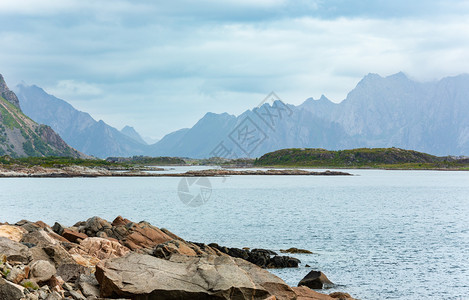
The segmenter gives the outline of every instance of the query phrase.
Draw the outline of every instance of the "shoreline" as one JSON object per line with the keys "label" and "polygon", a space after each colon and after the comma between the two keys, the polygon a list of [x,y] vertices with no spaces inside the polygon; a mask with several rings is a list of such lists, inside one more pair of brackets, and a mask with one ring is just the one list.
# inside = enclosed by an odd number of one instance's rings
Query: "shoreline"
{"label": "shoreline", "polygon": [[324,171],[320,172],[312,171],[307,171],[298,169],[266,170],[237,170],[215,169],[192,171],[188,171],[184,173],[151,173],[138,170],[139,171],[131,170],[127,171],[119,170],[110,170],[102,168],[94,168],[78,166],[59,168],[48,168],[36,166],[34,167],[17,167],[9,169],[0,168],[0,178],[60,178],[89,177],[93,178],[98,177],[211,177],[240,176],[253,175],[258,176],[262,175],[273,176],[278,176],[282,175],[289,176],[351,176],[352,174],[344,172],[334,171]]}
{"label": "shoreline", "polygon": [[[0,223],[0,295],[13,295],[7,299],[62,299],[66,296],[76,300],[105,298],[112,299],[253,299],[284,300],[291,299],[314,300],[353,299],[348,293],[335,292],[328,295],[316,291],[334,286],[322,272],[312,270],[295,286],[289,286],[280,278],[267,271],[268,268],[296,268],[301,263],[298,259],[266,249],[231,248],[212,243],[206,244],[187,241],[166,229],[156,227],[145,221],[136,223],[118,216],[112,223],[98,217],[93,217],[69,227],[56,223],[52,227],[40,221],[32,222],[23,220],[14,224]],[[292,248],[281,253],[308,253],[308,250]]]}

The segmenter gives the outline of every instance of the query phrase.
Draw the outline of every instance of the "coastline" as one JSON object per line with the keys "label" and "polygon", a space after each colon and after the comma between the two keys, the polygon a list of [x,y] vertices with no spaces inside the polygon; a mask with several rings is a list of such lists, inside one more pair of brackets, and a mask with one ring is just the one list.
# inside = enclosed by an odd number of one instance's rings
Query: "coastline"
{"label": "coastline", "polygon": [[214,169],[195,171],[188,171],[184,173],[151,173],[139,170],[111,170],[103,168],[95,168],[79,166],[73,166],[61,168],[50,168],[35,166],[33,167],[15,167],[7,169],[0,167],[0,178],[61,178],[84,177],[218,177],[227,176],[260,175],[279,176],[277,175],[302,176],[350,176],[350,173],[334,171],[320,171],[322,172],[299,170],[300,169],[262,170],[236,170]]}
{"label": "coastline", "polygon": [[[267,249],[241,249],[209,244],[189,242],[166,229],[156,227],[146,222],[135,223],[119,216],[111,223],[98,217],[93,217],[68,228],[56,223],[52,227],[40,221],[34,223],[23,220],[13,224],[0,224],[0,296],[8,295],[7,299],[62,299],[66,297],[79,300],[104,298],[115,299],[231,299],[303,299],[331,300],[336,299],[353,299],[349,294],[337,292],[327,295],[312,289],[321,289],[333,285],[321,271],[311,271],[299,282],[300,287],[287,285],[284,281],[267,271],[266,268],[298,267],[299,260],[288,256],[283,256]],[[285,251],[307,251],[293,248]]]}

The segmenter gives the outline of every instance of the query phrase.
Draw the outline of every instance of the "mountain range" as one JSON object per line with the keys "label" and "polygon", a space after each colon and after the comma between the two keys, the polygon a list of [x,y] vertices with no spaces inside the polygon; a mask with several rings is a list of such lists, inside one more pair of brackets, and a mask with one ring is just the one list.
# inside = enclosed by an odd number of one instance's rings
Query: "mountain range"
{"label": "mountain range", "polygon": [[334,150],[368,147],[396,147],[420,151],[438,155],[469,155],[469,75],[461,75],[424,83],[411,80],[402,72],[387,77],[371,74],[366,75],[347,96],[342,102],[336,103],[323,96],[318,99],[309,98],[298,106],[285,104],[274,93],[261,105],[236,116],[225,113],[220,114],[208,113],[191,128],[180,129],[165,136],[155,144],[147,145],[133,128],[125,127],[121,132],[101,121],[96,121],[88,114],[78,111],[66,102],[48,94],[36,86],[19,85],[17,89],[21,107],[35,121],[49,125],[55,130],[72,146],[85,153],[99,157],[140,155],[203,158],[214,156],[229,157],[258,157],[265,153],[285,148],[322,148]]}
{"label": "mountain range", "polygon": [[422,83],[411,80],[402,72],[386,77],[382,77],[376,74],[369,74],[362,79],[343,101],[335,103],[323,96],[318,99],[309,98],[299,106],[287,105],[280,101],[274,101],[247,111],[238,116],[208,113],[191,128],[174,132],[165,137],[155,145],[153,155],[173,155],[193,157],[205,157],[220,153],[224,156],[241,157],[258,157],[265,153],[285,148],[322,148],[334,150],[368,147],[396,147],[420,151],[438,155],[469,155],[469,75],[462,75],[444,78],[438,81]]}
{"label": "mountain range", "polygon": [[0,73],[0,155],[8,155],[12,157],[39,156],[67,156],[79,158],[85,158],[89,157],[67,145],[58,134],[56,134],[52,128],[46,125],[42,125],[38,124],[25,115],[21,110],[17,96],[7,86],[2,75]]}
{"label": "mountain range", "polygon": [[18,84],[15,89],[17,95],[20,101],[20,105],[24,113],[39,123],[48,125],[54,129],[69,145],[86,154],[101,158],[113,156],[124,156],[143,155],[149,153],[151,149],[134,129],[129,126],[124,127],[121,131],[107,124],[101,120],[97,121],[91,117],[88,113],[77,110],[67,102],[47,93],[41,88],[34,85]]}

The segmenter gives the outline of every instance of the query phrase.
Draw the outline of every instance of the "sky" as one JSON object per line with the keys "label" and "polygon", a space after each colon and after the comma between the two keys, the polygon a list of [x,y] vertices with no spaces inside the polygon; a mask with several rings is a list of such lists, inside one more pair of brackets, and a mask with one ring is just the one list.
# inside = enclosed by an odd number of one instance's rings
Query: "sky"
{"label": "sky", "polygon": [[21,82],[37,85],[57,97],[119,129],[129,124],[144,136],[159,138],[172,131],[193,125],[207,112],[239,114],[258,105],[272,90],[286,103],[299,104],[309,97],[318,98],[323,94],[335,102],[341,102],[365,74],[376,73],[385,76],[401,71],[411,78],[420,81],[431,81],[469,71],[469,1],[455,0],[393,0],[295,0],[203,0],[199,1],[75,0],[0,0],[0,71],[11,88]]}

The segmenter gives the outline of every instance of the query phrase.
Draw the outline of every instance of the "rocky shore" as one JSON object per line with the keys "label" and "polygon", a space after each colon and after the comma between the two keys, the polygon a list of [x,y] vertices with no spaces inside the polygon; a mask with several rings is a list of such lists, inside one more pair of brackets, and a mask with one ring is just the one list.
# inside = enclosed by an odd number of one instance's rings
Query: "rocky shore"
{"label": "rocky shore", "polygon": [[76,166],[71,166],[60,168],[49,168],[38,166],[28,167],[20,166],[5,168],[0,165],[0,177],[7,177],[11,178],[20,177],[37,177],[41,178],[46,177],[54,178],[69,177],[213,177],[222,176],[245,175],[301,175],[305,176],[316,175],[323,176],[336,175],[352,175],[346,172],[330,171],[318,172],[312,171],[308,171],[297,169],[283,169],[261,170],[237,170],[215,169],[195,171],[190,171],[183,173],[152,173],[136,169],[127,170],[121,169],[115,170],[103,168]]}
{"label": "rocky shore", "polygon": [[160,229],[146,222],[135,223],[119,216],[112,223],[98,217],[94,217],[67,228],[56,222],[52,227],[42,222],[21,221],[14,224],[0,223],[0,299],[5,300],[29,299],[27,300],[86,299],[278,299],[296,299],[300,300],[317,299],[327,300],[340,299],[352,299],[347,293],[322,294],[313,290],[333,285],[322,272],[312,271],[303,278],[298,287],[288,286],[284,281],[270,273],[264,268],[297,267],[300,260],[287,256],[281,256],[271,250],[263,249],[242,249],[225,247],[215,244],[205,244],[186,241],[166,229]]}

